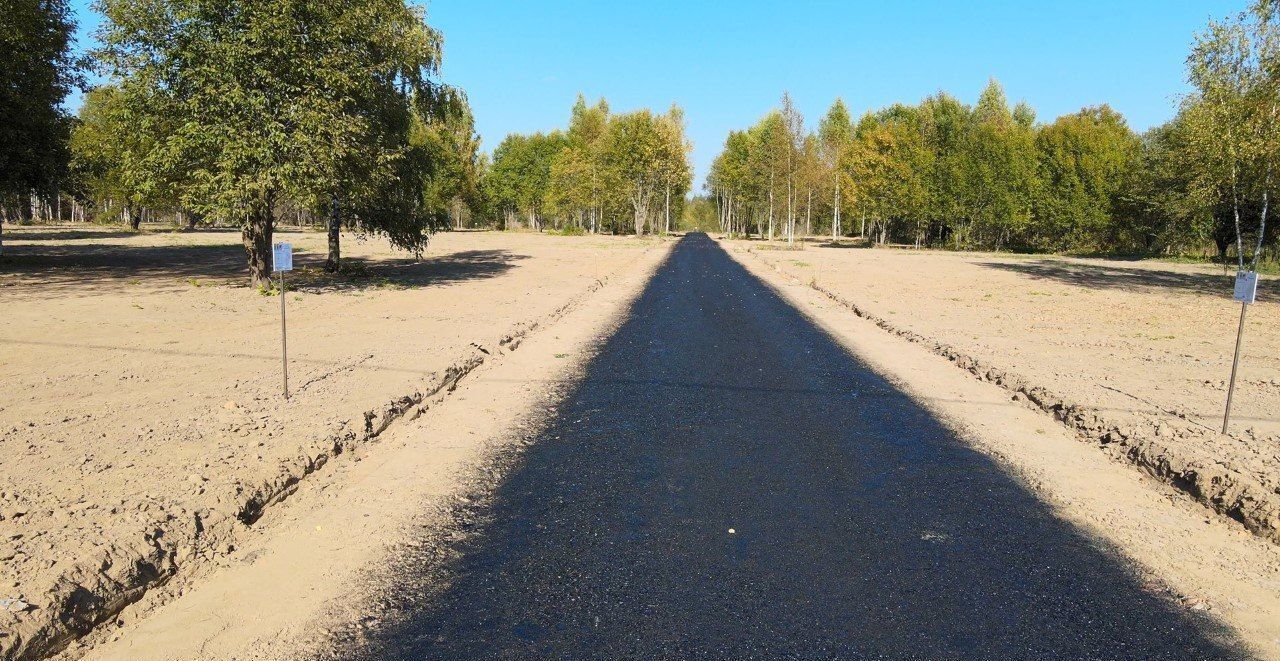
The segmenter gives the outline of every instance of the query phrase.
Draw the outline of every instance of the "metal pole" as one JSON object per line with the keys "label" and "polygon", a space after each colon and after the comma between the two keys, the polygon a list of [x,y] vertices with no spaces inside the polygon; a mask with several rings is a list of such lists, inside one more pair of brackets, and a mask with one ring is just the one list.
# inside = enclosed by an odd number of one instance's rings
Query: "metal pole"
{"label": "metal pole", "polygon": [[1222,430],[1222,434],[1227,434],[1230,416],[1235,383],[1242,342],[1242,338],[1246,314],[1248,303],[1242,303],[1242,308],[1239,323],[1237,339],[1227,397]]}
{"label": "metal pole", "polygon": [[287,401],[289,397],[289,339],[288,334],[284,329],[284,271],[280,272],[280,362],[284,369],[284,397]]}

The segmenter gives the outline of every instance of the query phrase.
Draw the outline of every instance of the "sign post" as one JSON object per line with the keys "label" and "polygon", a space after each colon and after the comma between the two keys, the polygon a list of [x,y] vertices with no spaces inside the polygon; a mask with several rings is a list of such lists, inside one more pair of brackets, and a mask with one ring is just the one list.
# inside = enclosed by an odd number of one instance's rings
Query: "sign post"
{"label": "sign post", "polygon": [[1244,327],[1248,305],[1255,301],[1258,278],[1258,274],[1254,271],[1239,270],[1236,276],[1233,298],[1242,304],[1238,328],[1237,338],[1227,396],[1222,433],[1228,433],[1229,422],[1240,354]]}
{"label": "sign post", "polygon": [[279,273],[280,281],[279,293],[281,302],[282,359],[283,391],[285,399],[289,399],[287,360],[286,302],[285,272],[293,269],[292,256],[292,248],[290,243],[278,243],[273,245],[273,270]]}

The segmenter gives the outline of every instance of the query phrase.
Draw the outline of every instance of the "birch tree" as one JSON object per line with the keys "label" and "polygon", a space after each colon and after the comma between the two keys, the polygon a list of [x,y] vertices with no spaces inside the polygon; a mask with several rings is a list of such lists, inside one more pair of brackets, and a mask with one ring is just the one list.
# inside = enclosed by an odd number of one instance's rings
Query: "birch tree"
{"label": "birch tree", "polygon": [[843,101],[837,98],[819,124],[818,132],[823,169],[828,180],[832,197],[831,214],[832,241],[838,240],[841,234],[842,197],[850,183],[845,167],[851,145],[853,129],[849,112]]}
{"label": "birch tree", "polygon": [[[1207,30],[1199,35],[1188,62],[1189,74],[1197,93],[1186,112],[1194,147],[1204,156],[1195,181],[1203,191],[1220,191],[1229,202],[1238,268],[1255,270],[1265,238],[1277,156],[1277,111],[1280,101],[1277,84],[1280,80],[1280,41],[1277,34],[1277,6],[1270,2],[1259,2],[1248,12],[1228,21],[1212,22]],[[1258,200],[1257,219],[1249,223],[1248,201]],[[1246,240],[1252,235],[1251,255],[1246,259]]]}

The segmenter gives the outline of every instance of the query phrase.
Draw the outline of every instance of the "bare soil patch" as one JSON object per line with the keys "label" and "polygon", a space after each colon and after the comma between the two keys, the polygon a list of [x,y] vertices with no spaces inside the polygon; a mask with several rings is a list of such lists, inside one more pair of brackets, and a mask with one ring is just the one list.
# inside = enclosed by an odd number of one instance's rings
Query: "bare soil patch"
{"label": "bare soil patch", "polygon": [[0,408],[0,565],[0,658],[29,657],[53,651],[172,577],[233,552],[250,524],[333,458],[371,441],[398,418],[417,416],[430,396],[448,390],[491,355],[516,348],[530,330],[551,321],[662,243],[635,239],[466,232],[436,236],[421,263],[377,240],[343,239],[351,268],[336,277],[320,272],[325,235],[290,231],[278,236],[295,244],[297,288],[288,292],[291,400],[280,397],[279,299],[247,287],[238,232],[220,231],[130,233],[79,227],[6,228],[6,253],[0,265],[0,353],[6,385]]}
{"label": "bare soil patch", "polygon": [[1219,434],[1240,306],[1231,300],[1231,275],[1219,267],[1148,261],[1128,261],[810,246],[798,251],[770,250],[759,242],[730,242],[734,251],[749,251],[772,267],[816,289],[894,333],[927,346],[981,378],[1003,385],[1013,398],[1049,411],[1090,441],[1195,496],[1210,507],[1240,521],[1256,533],[1280,543],[1280,318],[1280,291],[1272,278],[1261,282],[1258,303],[1250,307],[1230,435]]}

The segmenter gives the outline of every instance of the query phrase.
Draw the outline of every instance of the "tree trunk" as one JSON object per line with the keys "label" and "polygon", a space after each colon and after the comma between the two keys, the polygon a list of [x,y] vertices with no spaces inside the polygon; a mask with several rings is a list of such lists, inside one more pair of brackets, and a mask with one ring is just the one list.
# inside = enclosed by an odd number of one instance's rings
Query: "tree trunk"
{"label": "tree trunk", "polygon": [[835,189],[835,197],[833,209],[832,236],[833,243],[837,241],[839,237],[840,225],[840,188],[837,181],[837,185]]}
{"label": "tree trunk", "polygon": [[125,214],[126,220],[131,230],[135,231],[139,230],[142,219],[141,211],[135,212],[132,205],[125,205]]}
{"label": "tree trunk", "polygon": [[806,214],[806,236],[812,236],[812,231],[811,213],[812,205],[812,189],[808,187],[807,191]]}
{"label": "tree trunk", "polygon": [[341,220],[338,200],[335,194],[331,199],[331,207],[328,222],[328,254],[324,268],[326,272],[337,273],[340,269],[340,238]]}
{"label": "tree trunk", "polygon": [[768,240],[772,242],[774,234],[774,201],[772,181],[772,174],[769,195],[768,230]]}
{"label": "tree trunk", "polygon": [[664,214],[665,217],[664,222],[664,234],[670,234],[670,187],[668,184],[665,191]]}
{"label": "tree trunk", "polygon": [[251,285],[260,289],[268,289],[271,284],[270,255],[272,247],[273,222],[270,204],[262,204],[251,212],[242,229],[242,241],[247,253],[247,259]]}

